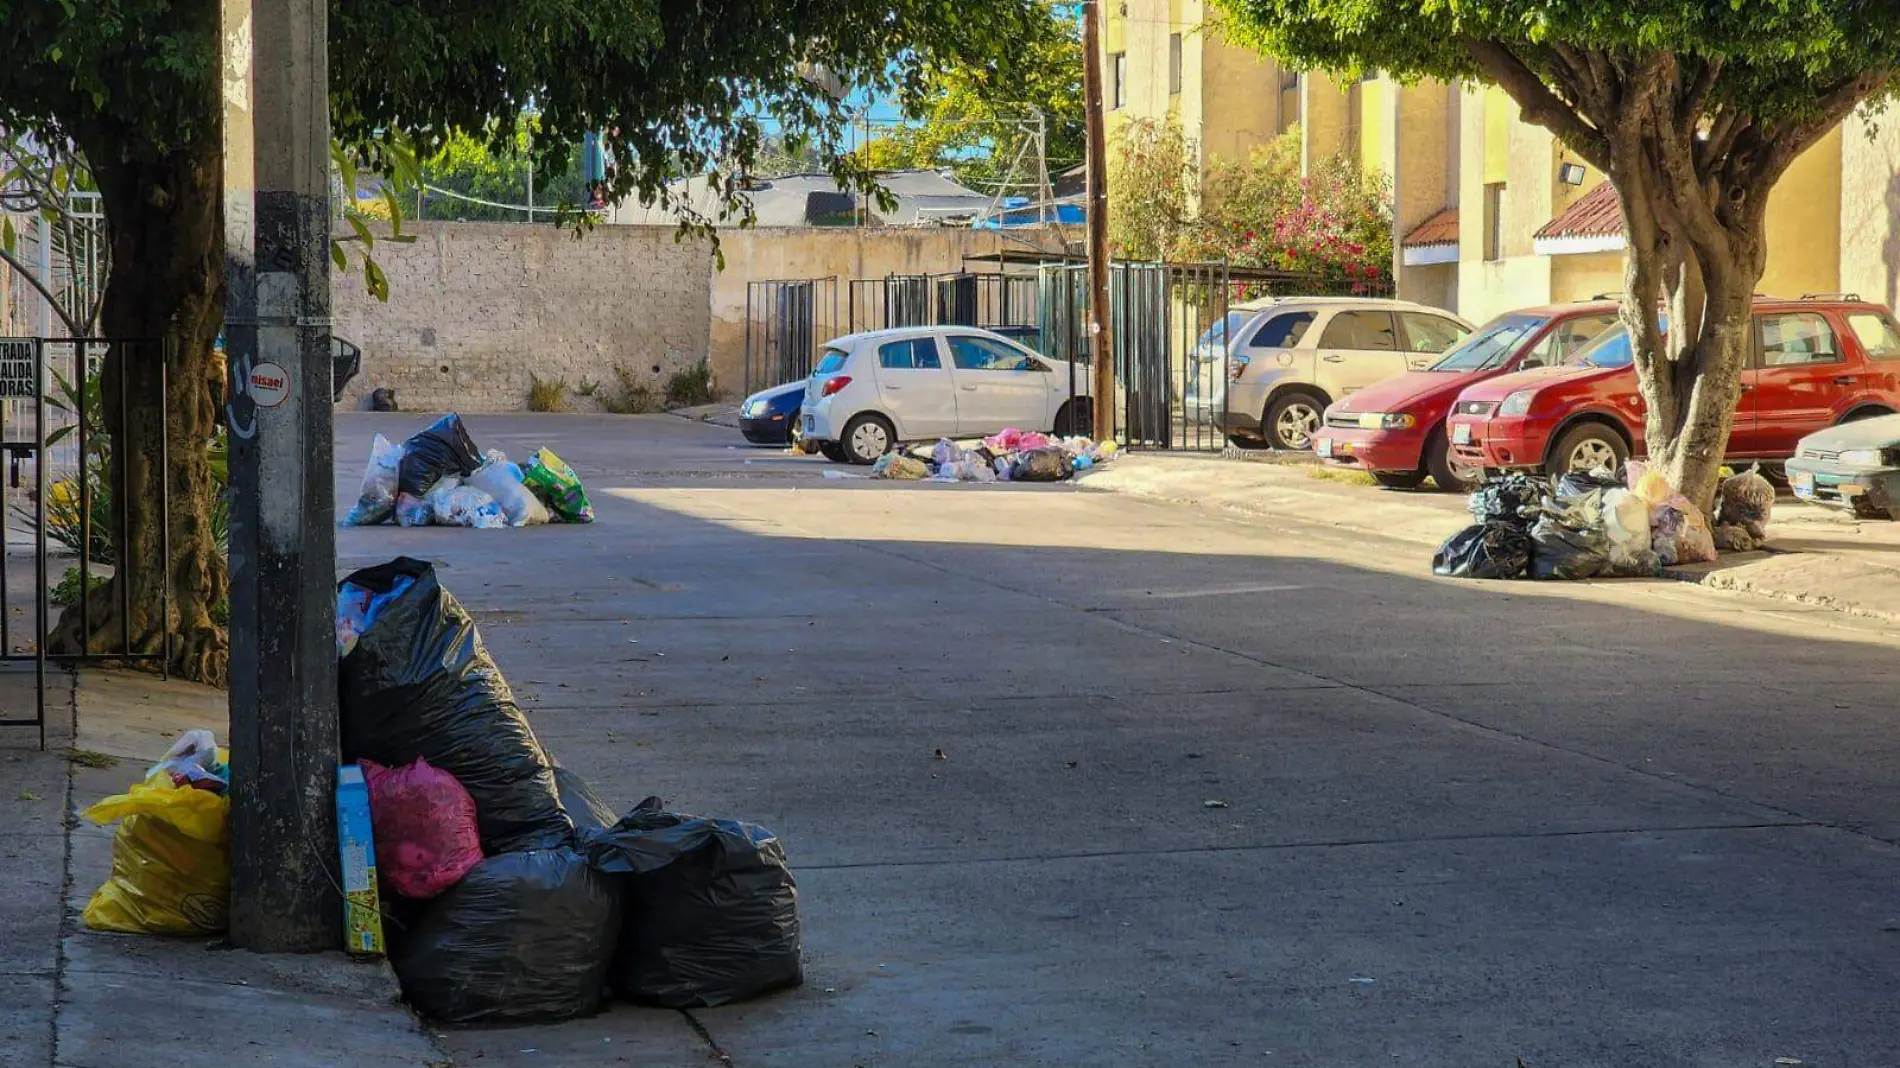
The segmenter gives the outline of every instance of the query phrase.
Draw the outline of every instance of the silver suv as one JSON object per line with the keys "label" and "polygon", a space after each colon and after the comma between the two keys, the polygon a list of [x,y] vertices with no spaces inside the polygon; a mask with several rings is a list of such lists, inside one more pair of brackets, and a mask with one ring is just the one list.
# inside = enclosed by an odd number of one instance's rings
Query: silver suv
{"label": "silver suv", "polygon": [[[1333,402],[1384,378],[1431,366],[1441,354],[1464,339],[1472,328],[1468,322],[1441,309],[1393,299],[1338,297],[1280,297],[1235,304],[1224,324],[1229,378],[1219,395],[1201,403],[1218,409],[1215,421],[1233,444],[1242,448],[1309,449],[1325,409]],[[1220,360],[1219,343],[1201,348],[1202,362]]]}

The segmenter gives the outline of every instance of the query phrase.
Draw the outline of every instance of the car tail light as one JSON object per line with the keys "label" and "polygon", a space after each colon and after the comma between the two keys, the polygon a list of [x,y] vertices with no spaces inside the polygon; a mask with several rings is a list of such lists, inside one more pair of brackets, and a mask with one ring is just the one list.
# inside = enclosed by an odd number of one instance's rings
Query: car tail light
{"label": "car tail light", "polygon": [[829,397],[839,392],[850,384],[852,380],[849,376],[835,376],[825,381],[821,391],[821,397]]}
{"label": "car tail light", "polygon": [[1238,381],[1243,375],[1250,362],[1249,356],[1235,354],[1229,358],[1229,376],[1231,380]]}

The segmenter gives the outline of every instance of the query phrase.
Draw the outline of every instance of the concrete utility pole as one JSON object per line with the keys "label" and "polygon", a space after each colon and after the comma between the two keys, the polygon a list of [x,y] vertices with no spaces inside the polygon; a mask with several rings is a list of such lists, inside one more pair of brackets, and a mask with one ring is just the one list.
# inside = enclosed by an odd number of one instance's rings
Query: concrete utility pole
{"label": "concrete utility pole", "polygon": [[233,876],[229,934],[236,946],[259,951],[315,951],[342,948],[342,903],[333,871],[338,865],[334,797],[338,747],[334,637],[335,583],[329,272],[327,0],[223,0],[226,243],[229,292],[226,319],[232,500],[229,543]]}
{"label": "concrete utility pole", "polygon": [[1099,440],[1112,436],[1115,387],[1110,280],[1110,248],[1108,238],[1107,161],[1104,122],[1104,90],[1102,73],[1100,0],[1087,0],[1084,5],[1087,240],[1093,409],[1092,432]]}

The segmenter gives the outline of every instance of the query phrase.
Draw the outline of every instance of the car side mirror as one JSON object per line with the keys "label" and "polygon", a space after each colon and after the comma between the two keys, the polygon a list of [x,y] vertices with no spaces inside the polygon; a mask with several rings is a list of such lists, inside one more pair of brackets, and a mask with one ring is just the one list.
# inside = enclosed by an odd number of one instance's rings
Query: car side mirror
{"label": "car side mirror", "polygon": [[1518,370],[1526,370],[1539,368],[1544,366],[1542,359],[1536,356],[1527,356],[1522,360],[1518,366]]}

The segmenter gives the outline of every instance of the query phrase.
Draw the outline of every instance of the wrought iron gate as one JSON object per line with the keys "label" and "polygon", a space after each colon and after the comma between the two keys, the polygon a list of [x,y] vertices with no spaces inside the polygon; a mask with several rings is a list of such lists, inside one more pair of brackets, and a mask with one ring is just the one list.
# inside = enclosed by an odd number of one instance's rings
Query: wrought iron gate
{"label": "wrought iron gate", "polygon": [[744,392],[748,393],[810,376],[816,350],[837,333],[837,281],[835,277],[758,281],[747,283]]}

